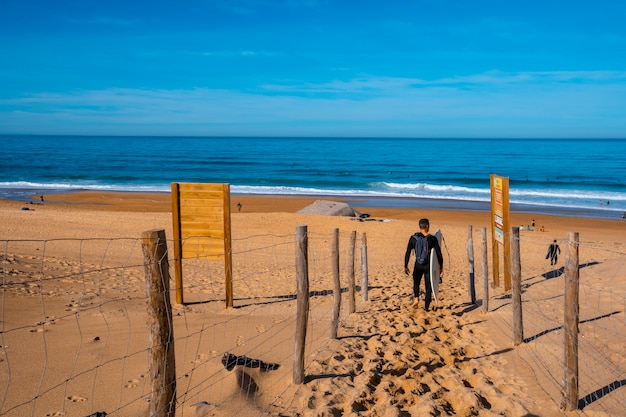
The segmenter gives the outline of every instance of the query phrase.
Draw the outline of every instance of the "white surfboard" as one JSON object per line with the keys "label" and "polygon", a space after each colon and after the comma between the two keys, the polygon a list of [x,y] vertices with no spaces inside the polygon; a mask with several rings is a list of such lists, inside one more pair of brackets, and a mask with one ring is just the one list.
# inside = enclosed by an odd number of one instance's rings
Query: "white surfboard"
{"label": "white surfboard", "polygon": [[[430,279],[433,297],[435,302],[438,304],[439,281],[440,271],[440,267],[438,259],[436,253],[435,249],[433,248],[430,255]],[[441,248],[442,236],[441,231],[437,230],[434,235],[437,239]]]}

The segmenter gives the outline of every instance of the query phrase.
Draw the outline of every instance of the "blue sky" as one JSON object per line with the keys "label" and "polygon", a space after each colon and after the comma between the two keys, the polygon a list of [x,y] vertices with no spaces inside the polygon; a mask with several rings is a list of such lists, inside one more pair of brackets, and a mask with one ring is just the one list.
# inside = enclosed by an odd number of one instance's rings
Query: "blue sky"
{"label": "blue sky", "polygon": [[566,137],[626,138],[626,3],[618,0],[578,1],[526,1],[522,2],[467,0],[361,1],[301,0],[181,0],[177,2],[118,0],[0,0],[0,134],[85,134],[140,135],[460,137]]}

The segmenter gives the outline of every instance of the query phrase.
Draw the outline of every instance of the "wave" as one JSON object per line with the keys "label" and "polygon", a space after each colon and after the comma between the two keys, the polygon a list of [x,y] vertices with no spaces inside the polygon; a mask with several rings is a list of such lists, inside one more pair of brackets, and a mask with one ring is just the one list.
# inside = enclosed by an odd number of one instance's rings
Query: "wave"
{"label": "wave", "polygon": [[382,183],[372,183],[371,185],[375,187],[380,184],[391,189],[408,190],[416,190],[439,192],[455,192],[466,193],[489,194],[489,188],[483,188],[485,189],[450,185],[442,185],[423,183],[394,183],[384,182]]}
{"label": "wave", "polygon": [[[329,196],[360,198],[407,198],[475,202],[486,203],[490,202],[490,188],[475,188],[452,185],[443,185],[424,183],[403,184],[382,182],[368,184],[363,188],[354,188],[346,189],[326,187],[280,186],[256,186],[231,184],[231,192],[235,194],[268,195]],[[521,204],[546,207],[561,207],[587,209],[596,209],[600,200],[605,203],[602,209],[614,211],[626,211],[626,193],[610,192],[602,192],[594,190],[558,189],[533,189],[511,188],[510,193],[510,204]],[[83,182],[79,184],[66,182],[46,183],[20,181],[16,182],[0,182],[0,197],[11,199],[22,199],[34,194],[85,191],[155,192],[160,193],[170,193],[170,184],[106,184]],[[612,203],[607,206],[606,201]]]}
{"label": "wave", "polygon": [[18,182],[0,182],[0,190],[4,190],[5,193],[12,191],[41,191],[48,190],[52,192],[81,191],[117,191],[140,192],[170,192],[170,186],[154,185],[136,184],[138,185],[100,184],[92,184],[87,182],[79,184],[71,183],[43,183],[20,181]]}
{"label": "wave", "polygon": [[[509,192],[511,200],[516,199],[521,203],[530,199],[534,203],[543,200],[558,199],[579,200],[591,200],[595,202],[601,200],[605,201],[626,202],[626,193],[607,191],[554,188],[552,189],[538,189],[510,188]],[[387,187],[392,190],[399,190],[398,193],[403,195],[412,194],[423,197],[433,194],[443,194],[442,197],[451,195],[466,196],[474,196],[481,201],[490,200],[490,190],[488,187],[480,188],[475,188],[451,185],[440,185],[424,183],[403,184],[397,183],[378,183]],[[371,184],[375,187],[377,183]]]}

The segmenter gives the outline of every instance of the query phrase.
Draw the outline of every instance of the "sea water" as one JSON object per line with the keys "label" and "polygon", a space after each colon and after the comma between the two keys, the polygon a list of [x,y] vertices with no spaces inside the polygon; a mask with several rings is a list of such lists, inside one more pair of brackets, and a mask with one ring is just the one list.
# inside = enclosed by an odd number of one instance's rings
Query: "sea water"
{"label": "sea water", "polygon": [[0,198],[27,201],[41,194],[87,190],[149,192],[169,192],[171,182],[230,183],[232,194],[296,195],[334,197],[359,202],[359,206],[421,207],[451,209],[488,210],[490,198],[490,173],[509,178],[511,210],[619,219],[626,210],[626,141],[606,139],[492,139],[286,138],[178,137],[18,136],[0,136],[2,155],[0,159]]}

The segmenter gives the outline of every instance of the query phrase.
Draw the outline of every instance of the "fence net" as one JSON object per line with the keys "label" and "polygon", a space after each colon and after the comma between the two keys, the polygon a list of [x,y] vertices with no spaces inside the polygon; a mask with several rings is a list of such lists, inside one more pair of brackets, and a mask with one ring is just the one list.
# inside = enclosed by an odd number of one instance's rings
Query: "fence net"
{"label": "fence net", "polygon": [[[482,336],[460,317],[475,307],[460,302],[450,303],[435,318],[408,316],[402,311],[409,290],[397,281],[370,285],[375,299],[356,320],[347,313],[345,296],[340,321],[343,336],[337,341],[329,337],[333,303],[331,244],[333,235],[309,232],[309,291],[311,296],[306,348],[307,385],[292,384],[296,295],[294,235],[261,234],[232,239],[234,308],[225,308],[224,261],[200,259],[183,259],[184,305],[172,304],[176,365],[176,416],[295,415],[309,409],[311,415],[338,415],[346,412],[385,414],[375,406],[384,402],[402,410],[430,413],[433,408],[473,416],[483,408],[502,414],[485,385],[503,393],[513,381],[496,382],[498,361],[486,354]],[[148,300],[141,239],[3,240],[1,249],[0,416],[89,416],[101,411],[114,416],[147,415],[151,390],[149,368],[150,351],[146,307]],[[579,409],[577,415],[597,412],[625,416],[626,368],[624,357],[626,321],[625,257],[621,247],[580,240]],[[521,250],[524,343],[514,348],[517,356],[530,372],[526,377],[535,382],[555,404],[561,403],[563,372],[563,267],[547,270],[526,258],[544,250],[544,244],[522,237]],[[484,316],[495,340],[509,338],[512,332],[511,295],[492,288],[488,314]],[[347,289],[350,234],[341,231],[339,252],[342,289]],[[463,290],[458,284],[466,281],[465,266],[452,269],[447,297],[449,302]],[[371,253],[370,275],[394,275],[377,267],[376,253]],[[360,277],[360,241],[357,237],[354,266],[358,285]],[[421,343],[418,338],[426,332],[446,349]],[[249,365],[230,367],[222,360],[227,353]],[[451,257],[464,265],[463,248],[455,248]],[[433,369],[444,369],[450,379],[430,374]],[[474,361],[493,360],[488,366],[475,366]],[[430,409],[418,401],[419,397],[431,401]],[[444,241],[444,254],[449,264],[450,255]],[[374,358],[366,357],[365,351],[375,352]],[[476,276],[483,274],[477,261]],[[479,300],[482,286],[476,285]],[[170,298],[175,299],[173,283]],[[383,335],[381,329],[394,329]],[[558,242],[564,250],[566,241]]]}
{"label": "fence net", "polygon": [[[619,244],[599,245],[582,239],[578,245],[579,257],[579,283],[578,386],[579,396],[577,413],[582,415],[586,413],[601,412],[614,416],[625,415],[626,392],[626,360],[623,354],[626,342],[626,269],[625,254]],[[564,360],[565,269],[563,265],[570,242],[565,238],[557,241],[560,251],[558,261],[548,269],[528,259],[531,254],[544,251],[545,247],[522,235],[520,239],[523,337],[523,343],[515,348],[517,355],[531,370],[531,376],[556,404],[560,404],[563,398]],[[513,318],[510,294],[499,294],[490,300],[490,322],[499,334],[509,336],[513,334]]]}
{"label": "fence net", "polygon": [[[148,341],[146,281],[141,239],[41,240],[39,241],[4,241],[2,251],[2,312],[0,380],[0,415],[88,415],[106,410],[108,415],[132,416],[146,415],[151,391],[148,363],[150,352]],[[185,305],[172,304],[177,378],[177,415],[197,415],[198,409],[213,410],[220,415],[253,415],[288,408],[295,391],[291,374],[294,346],[296,288],[294,256],[285,256],[286,252],[295,255],[294,235],[259,235],[233,240],[233,308],[225,309],[224,260],[183,259]],[[316,353],[329,341],[329,328],[332,306],[331,235],[311,233],[309,237],[309,285],[311,297],[306,351]],[[239,367],[227,369],[222,359],[228,354],[251,360],[254,367],[242,372]],[[340,240],[346,242],[340,249],[341,276],[346,277],[347,238],[342,236]],[[170,276],[174,277],[173,260],[169,260]],[[171,300],[175,299],[173,282]],[[68,248],[74,255],[68,259]]]}

